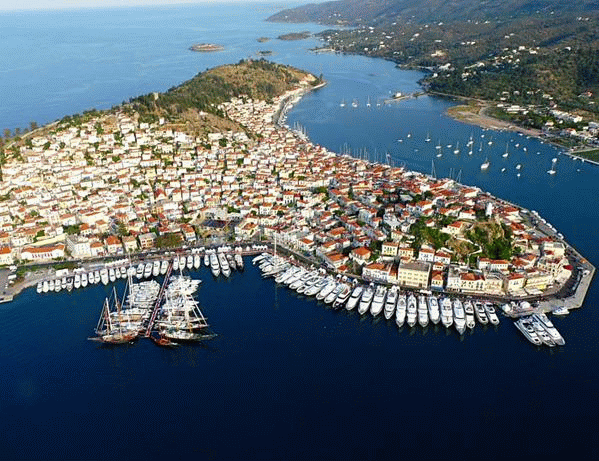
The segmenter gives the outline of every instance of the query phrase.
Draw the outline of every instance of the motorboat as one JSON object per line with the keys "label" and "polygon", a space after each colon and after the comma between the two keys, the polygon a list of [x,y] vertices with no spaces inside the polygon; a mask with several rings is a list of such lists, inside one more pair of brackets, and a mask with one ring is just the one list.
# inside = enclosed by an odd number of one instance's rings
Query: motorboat
{"label": "motorboat", "polygon": [[405,294],[399,293],[398,297],[395,315],[397,327],[402,327],[405,321],[407,305],[406,298]]}
{"label": "motorboat", "polygon": [[358,312],[362,315],[366,313],[370,308],[374,295],[375,287],[374,289],[374,284],[371,283],[363,292],[360,301],[358,308]]}
{"label": "motorboat", "polygon": [[450,328],[453,324],[453,315],[452,304],[450,298],[444,297],[441,301],[441,319],[442,323],[446,328]]}
{"label": "motorboat", "polygon": [[476,325],[475,320],[474,307],[471,301],[468,300],[464,301],[463,306],[464,311],[466,320],[466,325],[468,329],[474,329],[475,325]]}
{"label": "motorboat", "polygon": [[425,295],[420,295],[418,299],[418,306],[417,310],[418,314],[418,322],[422,327],[426,327],[429,321],[428,312],[428,308]]}
{"label": "motorboat", "polygon": [[474,304],[476,319],[477,317],[478,322],[484,325],[488,324],[488,318],[485,309],[482,304],[483,303],[477,302]]}
{"label": "motorboat", "polygon": [[373,298],[370,310],[372,315],[376,317],[381,313],[384,307],[387,291],[387,287],[379,284],[376,288]]}
{"label": "motorboat", "polygon": [[434,324],[438,324],[440,320],[440,311],[437,297],[433,295],[432,295],[428,297],[429,318],[433,323]]}
{"label": "motorboat", "polygon": [[454,299],[452,304],[454,316],[454,322],[457,330],[459,334],[463,334],[466,328],[466,323],[465,314],[462,303],[458,298]]}
{"label": "motorboat", "polygon": [[407,298],[407,309],[406,313],[408,326],[412,327],[415,326],[418,318],[417,304],[417,300],[414,294],[412,292]]}
{"label": "motorboat", "polygon": [[492,325],[498,325],[500,322],[495,309],[493,305],[491,303],[487,302],[485,304],[484,302],[484,307],[487,314],[487,316],[489,320]]}
{"label": "motorboat", "polygon": [[393,315],[395,313],[398,296],[398,292],[399,290],[397,286],[393,286],[388,290],[387,297],[385,302],[384,311],[384,316],[386,320],[389,320]]}
{"label": "motorboat", "polygon": [[364,290],[364,286],[362,285],[357,285],[353,290],[348,300],[346,305],[346,309],[349,311],[354,309],[360,300],[363,292]]}

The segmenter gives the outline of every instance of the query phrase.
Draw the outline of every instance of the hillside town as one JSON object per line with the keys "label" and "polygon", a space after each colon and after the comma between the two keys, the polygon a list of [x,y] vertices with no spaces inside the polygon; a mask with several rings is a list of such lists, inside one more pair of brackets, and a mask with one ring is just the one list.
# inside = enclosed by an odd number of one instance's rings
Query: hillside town
{"label": "hillside town", "polygon": [[560,238],[541,233],[534,224],[541,218],[473,187],[415,172],[337,154],[308,141],[305,136],[282,125],[279,116],[289,102],[299,99],[310,87],[311,76],[303,80],[297,88],[268,102],[239,97],[219,106],[229,118],[247,128],[246,132],[211,133],[206,137],[194,137],[161,118],[156,123],[144,122],[126,107],[101,114],[76,125],[66,120],[45,128],[43,134],[33,133],[27,142],[15,149],[3,166],[0,187],[0,265],[9,265],[132,255],[151,249],[191,246],[218,232],[237,241],[272,240],[337,272],[409,288],[512,297],[536,295],[564,284],[573,273]]}

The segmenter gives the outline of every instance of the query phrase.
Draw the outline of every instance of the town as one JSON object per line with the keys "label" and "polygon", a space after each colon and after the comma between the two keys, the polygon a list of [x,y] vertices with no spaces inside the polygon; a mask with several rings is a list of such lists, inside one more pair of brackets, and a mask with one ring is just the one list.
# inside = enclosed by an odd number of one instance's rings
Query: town
{"label": "town", "polygon": [[3,165],[0,187],[0,265],[40,263],[129,255],[153,249],[198,245],[212,235],[240,242],[277,239],[278,244],[337,272],[409,288],[493,296],[528,297],[558,290],[572,275],[573,268],[567,257],[567,246],[555,232],[541,232],[536,225],[543,220],[536,214],[450,179],[439,179],[420,173],[340,155],[309,142],[302,133],[283,126],[285,109],[310,89],[315,77],[308,75],[295,89],[266,102],[239,96],[219,106],[229,118],[247,128],[247,132],[210,133],[205,139],[175,129],[162,118],[154,123],[143,122],[138,115],[122,108],[94,116],[76,125],[64,120],[46,128],[43,135],[33,133]]}

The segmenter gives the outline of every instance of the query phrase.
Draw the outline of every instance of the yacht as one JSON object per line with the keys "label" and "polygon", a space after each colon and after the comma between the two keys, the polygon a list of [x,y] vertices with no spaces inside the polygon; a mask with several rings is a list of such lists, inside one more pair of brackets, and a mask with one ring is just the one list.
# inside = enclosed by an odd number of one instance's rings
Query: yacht
{"label": "yacht", "polygon": [[463,306],[460,300],[456,298],[453,302],[454,320],[455,325],[457,330],[459,334],[463,334],[466,328],[466,321]]}
{"label": "yacht", "polygon": [[417,302],[416,298],[414,294],[409,294],[407,301],[407,321],[409,326],[411,327],[415,326],[418,317],[417,308]]}
{"label": "yacht", "polygon": [[108,271],[106,267],[105,267],[100,270],[100,272],[101,282],[105,285],[106,285],[110,282],[109,281]]}
{"label": "yacht", "polygon": [[221,272],[225,277],[229,277],[231,274],[231,270],[225,255],[224,253],[219,253],[217,257]]}
{"label": "yacht", "polygon": [[379,284],[376,288],[373,298],[370,311],[372,315],[376,317],[380,314],[383,309],[385,301],[387,291],[387,287]]}
{"label": "yacht", "polygon": [[359,303],[358,310],[359,314],[363,315],[369,310],[374,294],[374,284],[371,283],[368,287],[364,290]]}
{"label": "yacht", "polygon": [[160,262],[159,260],[155,260],[153,263],[152,268],[152,276],[157,277],[159,274],[160,276]]}
{"label": "yacht", "polygon": [[364,288],[362,285],[357,285],[352,292],[350,297],[348,301],[347,300],[346,308],[347,310],[351,310],[355,308],[361,298]]}
{"label": "yacht", "polygon": [[484,160],[486,161],[482,163],[480,167],[482,171],[483,170],[487,170],[489,168],[490,164],[488,157]]}
{"label": "yacht", "polygon": [[335,280],[331,277],[328,280],[327,284],[316,294],[316,299],[320,301],[322,301],[336,288],[337,284]]}
{"label": "yacht", "polygon": [[187,255],[186,262],[186,266],[188,270],[191,270],[193,268],[194,260],[193,262],[193,257],[190,253],[190,255]]}
{"label": "yacht", "polygon": [[[82,287],[86,287],[88,284],[88,280],[87,273],[83,272],[81,275],[81,285]],[[60,285],[59,283],[58,285]]]}
{"label": "yacht", "polygon": [[553,316],[554,315],[561,316],[569,314],[569,310],[565,307],[562,306],[562,307],[556,309],[552,311]]}
{"label": "yacht", "polygon": [[472,330],[475,326],[475,320],[474,307],[471,301],[470,300],[466,300],[463,304],[464,311],[466,320],[466,324],[467,328]]}
{"label": "yacht", "polygon": [[127,268],[125,266],[121,266],[120,269],[120,275],[123,279],[127,278]]}
{"label": "yacht", "polygon": [[[179,259],[176,255],[173,259],[173,271],[179,271]],[[140,278],[139,276],[138,278]]]}
{"label": "yacht", "polygon": [[453,312],[450,298],[444,297],[441,302],[441,320],[443,324],[446,328],[450,328],[453,323]]}
{"label": "yacht", "polygon": [[529,318],[537,336],[541,339],[542,343],[550,347],[554,347],[556,344],[538,319],[533,313],[533,316]]}
{"label": "yacht", "polygon": [[49,290],[49,281],[47,280],[45,280],[42,285],[42,289],[43,293],[47,293]]}
{"label": "yacht", "polygon": [[153,267],[153,263],[147,262],[144,266],[143,278],[149,278],[152,274]]}
{"label": "yacht", "polygon": [[[115,268],[110,267],[108,271],[109,277],[110,282],[114,283],[116,279],[116,275],[114,269]],[[142,263],[142,267],[143,269],[143,265]],[[143,275],[143,272],[142,273]]]}
{"label": "yacht", "polygon": [[389,320],[393,315],[395,313],[398,295],[398,286],[394,286],[388,291],[384,309],[384,316],[386,320]]}
{"label": "yacht", "polygon": [[338,282],[334,288],[323,300],[325,304],[332,304],[337,298],[343,289],[345,284]]}
{"label": "yacht", "polygon": [[306,275],[306,270],[302,268],[297,268],[297,270],[289,277],[285,280],[283,282],[284,284],[289,286],[293,285],[297,287],[298,286],[297,282],[301,283],[301,279]]}
{"label": "yacht", "polygon": [[[218,258],[214,252],[210,256],[210,265],[211,271],[214,277],[218,277],[220,274],[220,267],[219,263]],[[179,258],[175,258],[176,261]]]}
{"label": "yacht", "polygon": [[429,315],[430,319],[435,325],[439,323],[440,319],[440,311],[437,297],[433,295],[432,295],[428,297],[428,299]]}
{"label": "yacht", "polygon": [[96,270],[94,273],[94,283],[97,284],[101,282],[101,271]]}
{"label": "yacht", "polygon": [[497,315],[496,311],[494,307],[491,303],[487,302],[488,303],[484,303],[484,307],[487,314],[489,320],[491,324],[496,325],[500,324],[499,323],[499,319]]}
{"label": "yacht", "polygon": [[342,283],[342,288],[334,302],[333,305],[334,308],[338,308],[346,304],[350,295],[352,292],[351,286],[347,283]]}
{"label": "yacht", "polygon": [[59,292],[61,289],[61,280],[57,279],[56,278],[54,286],[54,290],[55,292]]}
{"label": "yacht", "polygon": [[456,144],[456,148],[454,149],[453,153],[457,155],[458,154],[460,153],[459,144],[459,140]]}
{"label": "yacht", "polygon": [[312,277],[313,273],[303,269],[301,277],[297,278],[294,282],[289,283],[289,288],[295,291],[296,291],[302,286]]}
{"label": "yacht", "polygon": [[[145,269],[144,263],[139,263],[137,267],[136,273],[136,277],[137,279],[141,279],[143,277],[144,271],[144,267]],[[113,269],[110,269],[108,273],[109,279],[111,279],[110,275],[110,271]]]}
{"label": "yacht", "polygon": [[503,155],[502,153],[502,157],[504,158],[507,158],[509,155],[508,147],[508,143],[506,143],[506,149],[504,153]]}
{"label": "yacht", "polygon": [[197,252],[193,257],[193,268],[197,270],[198,269],[199,269],[201,265],[201,261],[200,256]]}
{"label": "yacht", "polygon": [[41,293],[43,290],[43,281],[42,283],[41,281],[37,283],[37,285],[36,289],[37,293]]}
{"label": "yacht", "polygon": [[[81,276],[78,272],[74,277],[74,288],[78,289],[79,288],[81,287]],[[53,289],[53,281],[52,279],[49,283],[49,291],[52,291]]]}
{"label": "yacht", "polygon": [[168,261],[165,259],[161,261],[160,268],[160,273],[161,275],[165,275],[168,269],[168,265],[169,265]]}
{"label": "yacht", "polygon": [[317,271],[313,271],[308,274],[308,275],[303,284],[300,285],[296,290],[298,294],[304,294],[307,290],[311,288],[317,283],[321,280],[321,277],[319,276]]}
{"label": "yacht", "polygon": [[[210,256],[207,250],[206,253],[204,255],[204,266],[209,267],[210,265]],[[261,257],[259,256],[255,257],[257,258]]]}
{"label": "yacht", "polygon": [[556,345],[565,345],[565,341],[564,339],[547,316],[545,313],[537,313],[532,315],[543,327],[547,332]]}
{"label": "yacht", "polygon": [[475,307],[475,311],[476,317],[479,322],[484,325],[488,324],[488,316],[487,318],[486,312],[481,302],[476,302],[474,306]]}
{"label": "yacht", "polygon": [[325,277],[321,277],[319,281],[318,281],[311,287],[304,292],[305,295],[310,296],[314,296],[318,294],[321,290],[327,286],[329,282],[329,278]]}
{"label": "yacht", "polygon": [[406,306],[407,306],[405,294],[399,293],[395,315],[396,319],[396,323],[398,327],[402,327],[405,321],[406,313]]}
{"label": "yacht", "polygon": [[425,295],[420,295],[418,299],[418,306],[417,310],[418,314],[418,322],[422,327],[426,327],[429,321],[428,312],[428,308]]}
{"label": "yacht", "polygon": [[528,340],[535,345],[541,345],[542,343],[541,339],[538,336],[535,331],[531,321],[527,318],[522,317],[514,322],[515,325]]}
{"label": "yacht", "polygon": [[238,270],[243,271],[244,269],[244,263],[242,255],[240,253],[236,253],[235,256],[235,261],[237,265]]}

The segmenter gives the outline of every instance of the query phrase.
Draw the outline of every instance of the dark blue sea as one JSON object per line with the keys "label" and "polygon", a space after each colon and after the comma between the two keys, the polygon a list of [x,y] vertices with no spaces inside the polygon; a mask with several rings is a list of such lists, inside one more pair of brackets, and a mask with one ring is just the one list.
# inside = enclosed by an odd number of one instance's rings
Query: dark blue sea
{"label": "dark blue sea", "polygon": [[[247,258],[245,273],[234,273],[230,279],[214,279],[205,268],[191,274],[203,280],[197,299],[218,337],[208,343],[166,350],[144,340],[122,347],[104,348],[86,340],[92,333],[109,287],[97,286],[67,294],[39,295],[31,288],[0,308],[3,343],[0,349],[0,459],[8,459],[290,459],[449,459],[575,456],[586,459],[599,456],[599,435],[597,285],[593,283],[583,308],[554,322],[568,343],[560,349],[534,348],[505,317],[497,329],[479,327],[463,337],[444,329],[397,329],[393,324],[352,313],[333,311],[262,278]],[[262,22],[279,7],[271,3],[0,14],[0,46],[3,52],[0,86],[0,128],[26,127],[32,119],[41,124],[94,107],[107,108],[138,94],[168,89],[207,68],[248,57],[260,50],[272,50],[274,60],[323,74],[329,85],[303,99],[289,114],[288,124],[300,123],[314,142],[375,161],[387,161],[429,173],[434,165],[437,176],[451,176],[540,213],[595,265],[599,263],[596,237],[599,226],[597,167],[570,159],[555,148],[517,134],[487,131],[452,121],[443,114],[453,102],[425,97],[387,105],[381,101],[396,92],[417,91],[420,73],[399,70],[390,62],[360,57],[309,53],[317,40],[286,42],[273,39],[282,33],[322,29],[314,25],[287,25]],[[225,44],[223,53],[201,54],[186,50],[197,41]],[[471,156],[465,144],[471,135],[476,142]],[[547,175],[553,157],[557,159],[555,176]],[[480,165],[487,157],[492,165],[482,174]],[[265,44],[255,41],[261,36],[274,38]],[[437,143],[442,143],[442,157],[437,157]],[[452,153],[459,141],[460,154]]]}

